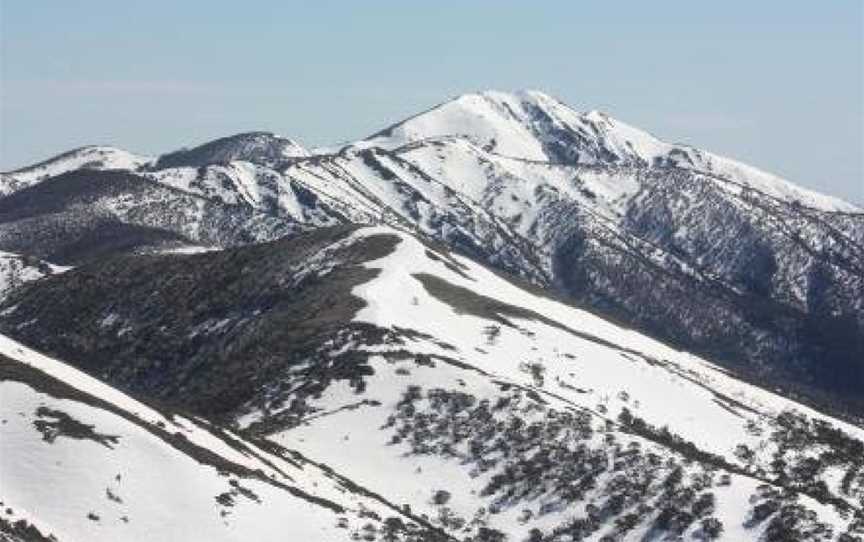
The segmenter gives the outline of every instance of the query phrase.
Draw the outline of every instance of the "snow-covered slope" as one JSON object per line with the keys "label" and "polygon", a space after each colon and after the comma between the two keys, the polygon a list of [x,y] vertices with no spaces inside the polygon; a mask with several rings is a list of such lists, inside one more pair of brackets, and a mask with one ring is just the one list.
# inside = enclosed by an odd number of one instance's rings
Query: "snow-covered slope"
{"label": "snow-covered slope", "polygon": [[54,176],[71,171],[82,169],[120,169],[130,171],[134,171],[151,162],[153,158],[136,155],[124,150],[106,146],[86,146],[62,154],[40,163],[13,171],[0,173],[0,196],[9,194],[27,187]]}
{"label": "snow-covered slope", "polygon": [[530,161],[589,165],[594,164],[620,165],[677,166],[717,175],[747,185],[776,197],[797,200],[804,204],[828,211],[857,211],[856,207],[843,201],[803,189],[777,177],[732,160],[685,145],[669,144],[644,131],[597,111],[579,113],[556,99],[539,91],[510,92],[487,91],[480,93],[463,95],[376,134],[360,144],[382,146],[392,149],[406,144],[444,136],[464,138],[487,152]]}
{"label": "snow-covered slope", "polygon": [[[477,263],[397,228],[340,226],[269,244],[201,254],[130,257],[78,268],[15,293],[0,309],[0,328],[46,350],[65,353],[70,361],[121,386],[220,420],[239,438],[268,450],[262,439],[302,454],[354,481],[361,489],[461,540],[530,541],[707,539],[740,540],[849,540],[864,533],[864,478],[860,471],[864,430],[743,381],[705,359],[674,348],[554,298],[528,283],[515,283]],[[371,539],[387,540],[379,525],[369,529]],[[264,489],[243,479],[242,484],[262,496]]]}
{"label": "snow-covered slope", "polygon": [[[364,354],[370,373],[362,383],[334,384],[314,396],[304,397],[302,415],[283,430],[265,429],[276,442],[290,442],[380,491],[423,512],[455,534],[484,526],[516,540],[570,540],[577,532],[596,540],[605,535],[628,540],[679,535],[689,540],[707,535],[720,521],[723,540],[753,539],[782,531],[781,524],[808,509],[817,515],[797,524],[799,535],[823,522],[837,534],[846,530],[851,511],[859,509],[860,485],[844,494],[840,479],[856,480],[856,460],[849,456],[833,462],[846,446],[861,449],[864,431],[739,381],[706,361],[514,285],[469,260],[432,250],[408,235],[398,234],[401,240],[392,255],[366,264],[380,275],[353,290],[367,304],[353,319],[393,333],[390,341],[369,344],[368,335],[342,336],[332,349]],[[273,402],[240,418],[241,425],[267,427],[290,403],[278,395]],[[791,431],[818,432],[823,425],[837,431],[838,442],[791,443]],[[356,235],[392,234],[390,230],[363,230]],[[760,513],[783,508],[784,512],[759,518]],[[784,487],[796,495],[777,500]],[[775,504],[756,510],[765,499]],[[347,454],[338,443],[351,447]]]}
{"label": "snow-covered slope", "polygon": [[0,520],[0,537],[4,540],[47,540],[50,535],[61,541],[172,540],[351,540],[368,533],[388,533],[392,540],[432,540],[431,529],[418,524],[391,504],[290,449],[252,443],[197,418],[156,410],[62,363],[0,335],[0,499],[3,511]]}

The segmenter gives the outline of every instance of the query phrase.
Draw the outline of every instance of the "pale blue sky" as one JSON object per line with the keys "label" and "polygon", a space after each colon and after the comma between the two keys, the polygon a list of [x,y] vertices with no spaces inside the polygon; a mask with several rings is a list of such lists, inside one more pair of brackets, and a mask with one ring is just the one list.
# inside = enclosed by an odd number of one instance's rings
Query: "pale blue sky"
{"label": "pale blue sky", "polygon": [[156,1],[139,2],[95,1],[0,0],[0,170],[18,167],[82,144],[106,143],[143,153],[158,153],[240,131],[269,130],[297,139],[308,146],[332,144],[363,136],[457,94],[473,90],[534,88],[549,92],[578,109],[599,109],[668,140],[685,142],[746,161],[815,189],[864,204],[864,3],[860,0],[692,1],[420,2]]}

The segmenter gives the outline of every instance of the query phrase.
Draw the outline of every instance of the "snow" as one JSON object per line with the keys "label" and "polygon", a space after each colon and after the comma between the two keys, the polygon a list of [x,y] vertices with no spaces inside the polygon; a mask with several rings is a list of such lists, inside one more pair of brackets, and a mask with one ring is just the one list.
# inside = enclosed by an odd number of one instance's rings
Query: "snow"
{"label": "snow", "polygon": [[[647,132],[597,111],[579,113],[556,99],[538,91],[524,91],[513,93],[488,91],[463,95],[397,125],[388,133],[374,136],[355,145],[361,147],[378,146],[395,149],[409,144],[450,137],[463,138],[488,154],[533,161],[546,162],[552,160],[543,144],[556,139],[553,129],[576,134],[582,139],[579,164],[605,164],[609,152],[625,163],[640,163],[650,166],[659,160],[720,177],[717,182],[727,179],[735,184],[748,186],[774,197],[830,212],[861,212],[859,208],[841,200],[799,187],[785,180],[734,160],[685,145],[667,143]],[[532,114],[534,110],[542,111],[544,120],[540,121]]]}
{"label": "snow", "polygon": [[38,182],[46,178],[62,174],[66,172],[84,168],[97,169],[118,169],[134,171],[151,162],[151,157],[139,156],[124,150],[106,146],[87,146],[52,158],[44,162],[0,175],[0,195],[5,195]]}
{"label": "snow", "polygon": [[[125,416],[85,400],[59,399],[15,380],[0,381],[0,484],[5,518],[11,521],[26,520],[46,534],[73,541],[151,540],[155,541],[184,540],[238,541],[243,540],[284,540],[286,535],[299,540],[341,541],[370,521],[367,512],[381,519],[398,514],[380,501],[350,489],[337,474],[296,458],[288,461],[228,433],[236,441],[231,445],[206,429],[206,422],[164,415],[65,364],[31,350],[6,337],[0,335],[0,353],[54,377],[100,401],[106,401]],[[61,434],[48,441],[33,422],[56,420],[53,410],[91,427],[96,436],[74,438]],[[261,474],[257,476],[242,475],[203,463],[179,446],[164,440],[167,433],[182,434],[184,440],[218,455],[238,468]],[[344,507],[346,512],[337,515],[335,511],[284,489],[285,485]],[[234,490],[233,506],[220,506],[215,497]],[[231,484],[238,484],[254,493],[254,499],[238,493]],[[346,530],[335,527],[339,518],[345,518]]]}
{"label": "snow", "polygon": [[759,191],[775,198],[788,202],[798,202],[804,206],[830,212],[861,213],[862,209],[857,206],[835,197],[826,195],[804,188],[777,176],[729,158],[706,152],[704,155],[707,159],[703,170],[733,182],[719,184],[730,190],[736,190],[737,186],[745,186]]}
{"label": "snow", "polygon": [[[720,455],[733,464],[739,463],[733,452],[738,443],[755,447],[759,439],[745,429],[748,421],[761,426],[782,411],[792,410],[829,422],[856,438],[864,438],[864,429],[835,420],[778,395],[737,380],[709,362],[552,299],[528,292],[466,258],[439,253],[437,260],[427,256],[428,248],[411,235],[384,226],[365,228],[354,234],[353,239],[381,234],[398,235],[401,240],[392,254],[366,265],[380,272],[374,279],[353,289],[366,303],[354,320],[386,328],[406,328],[434,338],[410,340],[407,345],[362,347],[371,353],[406,348],[411,353],[452,357],[481,371],[475,372],[437,361],[435,368],[396,364],[374,354],[369,361],[375,373],[366,380],[366,393],[360,397],[348,383],[333,383],[312,403],[324,413],[297,427],[270,436],[278,442],[291,442],[299,451],[319,458],[368,487],[433,516],[437,510],[429,502],[432,490],[445,488],[454,495],[449,507],[468,518],[484,501],[477,496],[488,479],[469,476],[463,465],[434,455],[407,455],[400,447],[389,444],[387,432],[380,431],[408,384],[431,388],[457,389],[491,401],[501,393],[495,382],[511,382],[539,392],[550,405],[563,411],[576,407],[592,412],[598,424],[615,418],[624,407],[655,427],[669,426],[670,431],[704,451]],[[537,318],[506,317],[516,328],[460,311],[432,296],[416,276],[422,273],[441,278],[452,285],[535,313]],[[752,539],[759,531],[742,526],[750,507],[746,500],[763,481],[733,473],[729,488],[718,488],[718,517],[724,522],[726,540]],[[529,527],[552,525],[564,519],[558,514],[527,526],[517,520],[518,510],[507,510],[495,516],[493,526],[512,534],[526,534]],[[829,508],[809,499],[805,501],[824,520],[837,525],[846,524]],[[524,364],[536,363],[544,367],[544,383],[538,385]],[[376,400],[376,404],[339,410],[362,399]],[[500,331],[492,341],[487,332],[489,325],[499,325]],[[669,453],[644,440],[643,444],[663,455]],[[451,256],[460,273],[444,265]],[[259,416],[248,415],[242,423],[254,422]],[[441,346],[436,340],[450,344],[455,350]]]}
{"label": "snow", "polygon": [[[576,136],[580,165],[602,165],[639,164],[650,167],[658,161],[705,173],[726,190],[747,186],[776,198],[831,212],[862,212],[855,205],[799,187],[779,177],[730,159],[686,145],[667,143],[649,133],[596,110],[581,113],[543,92],[532,90],[513,92],[489,91],[461,95],[404,121],[372,137],[349,144],[346,148],[365,149],[377,146],[392,150],[444,139],[462,140],[473,145],[483,161],[506,158],[542,163],[555,161],[548,147],[563,132]],[[55,175],[84,167],[135,171],[174,187],[232,203],[244,202],[257,208],[270,196],[275,197],[286,212],[295,219],[303,215],[290,188],[279,187],[273,193],[272,180],[262,184],[262,179],[280,177],[270,157],[254,164],[244,159],[253,160],[256,153],[269,156],[272,151],[293,162],[325,157],[337,151],[322,149],[311,152],[289,139],[269,133],[256,132],[224,138],[244,160],[233,160],[226,164],[213,164],[207,167],[209,179],[201,186],[196,168],[171,168],[154,171],[144,170],[143,166],[155,163],[155,159],[104,146],[84,147],[33,166],[2,174],[0,181],[0,194],[7,194]],[[467,186],[457,174],[443,179],[450,186],[461,185],[466,194],[480,202],[476,186]],[[217,179],[223,176],[229,178],[234,187],[226,190]],[[609,163],[609,155],[617,158],[615,163]],[[457,163],[447,165],[459,170]]]}
{"label": "snow", "polygon": [[482,93],[462,95],[427,112],[406,121],[394,127],[391,134],[370,139],[360,145],[379,145],[394,148],[410,143],[430,138],[452,135],[464,137],[479,146],[491,145],[495,152],[506,155],[535,160],[545,160],[545,155],[542,146],[527,127],[514,120],[507,106],[520,108],[518,97],[494,93]]}
{"label": "snow", "polygon": [[[712,363],[683,351],[679,351],[630,329],[622,328],[587,312],[523,290],[467,258],[451,255],[465,271],[459,274],[445,266],[444,259],[434,260],[427,256],[428,248],[412,236],[385,226],[363,228],[357,235],[397,234],[402,239],[395,253],[368,265],[381,271],[375,279],[356,288],[354,294],[364,299],[366,305],[354,319],[386,328],[397,326],[423,332],[455,345],[465,361],[490,372],[517,381],[526,379],[517,362],[532,357],[555,362],[547,366],[547,380],[569,380],[569,372],[576,371],[580,386],[594,389],[593,395],[623,406],[633,403],[614,398],[620,390],[640,390],[630,395],[640,401],[640,415],[651,421],[666,422],[701,445],[719,453],[728,453],[731,441],[745,438],[743,423],[713,401],[717,396],[706,388],[725,394],[760,412],[774,414],[786,409],[793,409],[830,422],[857,437],[864,437],[864,429],[825,416],[814,410],[736,379]],[[533,320],[510,318],[520,329],[503,326],[494,346],[487,343],[483,331],[491,322],[485,319],[457,312],[450,306],[432,297],[414,276],[420,272],[442,277],[450,284],[533,311],[588,337],[575,336],[572,332]],[[432,343],[416,344],[423,351],[447,353]],[[489,352],[478,357],[477,346]],[[575,360],[562,356],[567,352],[575,354]],[[648,362],[654,360],[663,362],[662,367]],[[494,357],[496,366],[486,366]],[[525,330],[534,334],[527,340]]]}
{"label": "snow", "polygon": [[[625,390],[640,403],[638,415],[658,425],[668,424],[706,450],[729,455],[731,443],[748,439],[741,420],[714,402],[714,395],[702,387],[691,385],[668,368],[651,365],[646,359],[665,360],[710,382],[732,384],[725,373],[710,370],[704,362],[630,330],[620,328],[589,313],[527,293],[470,260],[455,258],[468,269],[466,278],[446,268],[441,261],[434,261],[426,256],[426,247],[411,237],[403,235],[397,252],[382,262],[374,262],[369,265],[380,270],[380,276],[354,291],[368,303],[356,316],[356,320],[387,328],[397,326],[416,330],[456,345],[464,360],[493,374],[526,384],[531,382],[519,368],[520,362],[537,359],[546,364],[547,380],[571,381],[570,373],[577,373],[576,386],[593,390],[587,399],[583,393],[573,399],[589,407],[605,401],[610,412],[617,414],[621,407],[633,405],[618,398],[619,391]],[[522,330],[502,326],[496,345],[488,345],[483,330],[493,322],[482,318],[454,312],[453,308],[429,295],[413,274],[426,273],[444,277],[453,285],[536,312],[577,331],[641,354],[633,355],[539,322],[513,319]],[[739,389],[728,390],[749,400],[751,395],[761,399],[765,392]],[[794,405],[779,399],[759,408],[775,404],[775,409]],[[488,354],[477,356],[475,348],[486,350]],[[575,355],[576,361],[565,358],[564,353]],[[524,330],[534,334],[528,339]]]}
{"label": "snow", "polygon": [[616,171],[602,171],[542,162],[533,162],[486,153],[467,141],[449,138],[445,138],[422,145],[405,147],[399,151],[399,156],[407,160],[441,183],[477,202],[511,224],[516,220],[516,230],[528,238],[535,231],[542,211],[552,201],[562,200],[577,203],[605,218],[616,222],[625,214],[632,197],[639,191],[640,187],[633,174],[626,170]]}
{"label": "snow", "polygon": [[24,283],[41,278],[47,274],[51,274],[63,272],[71,268],[64,266],[59,266],[42,261],[37,264],[35,259],[25,259],[21,255],[9,252],[0,251],[0,301],[13,289]]}
{"label": "snow", "polygon": [[221,250],[221,247],[212,247],[193,245],[186,245],[159,250],[157,253],[166,254],[191,255]]}
{"label": "snow", "polygon": [[[331,529],[335,517],[332,512],[287,494],[258,480],[242,480],[241,484],[252,490],[265,505],[239,498],[229,517],[222,518],[215,496],[230,490],[229,480],[169,446],[159,438],[112,413],[70,400],[58,400],[14,382],[4,382],[0,384],[4,424],[0,428],[0,477],[4,490],[4,503],[15,511],[15,519],[27,519],[62,540],[247,540],[251,537],[261,540],[279,540],[288,532],[305,539],[337,539]],[[110,448],[93,441],[59,437],[52,443],[45,442],[33,426],[34,414],[39,406],[60,411],[83,423],[93,425],[96,432],[118,437],[118,442]],[[99,517],[98,521],[87,519],[91,513]],[[123,502],[107,497],[109,491]]]}
{"label": "snow", "polygon": [[[453,346],[417,337],[407,342],[408,353],[447,356],[479,371],[439,363],[434,367],[396,365],[384,355],[397,347],[385,344],[346,346],[373,353],[365,398],[379,402],[358,405],[358,393],[346,382],[338,380],[311,401],[321,411],[301,426],[271,435],[274,440],[337,469],[371,490],[434,516],[430,491],[441,487],[453,491],[452,509],[469,517],[482,499],[477,495],[492,473],[470,476],[463,465],[436,456],[407,456],[381,429],[409,383],[427,388],[463,389],[483,399],[501,396],[498,382],[513,383],[541,394],[552,408],[592,413],[595,424],[613,423],[623,408],[734,464],[737,444],[758,445],[759,439],[745,429],[748,421],[763,427],[780,412],[791,410],[825,421],[862,440],[864,430],[737,379],[710,362],[573,307],[519,287],[466,258],[442,253],[432,260],[428,247],[404,231],[381,226],[364,228],[332,250],[371,235],[397,235],[401,239],[394,253],[366,265],[381,273],[352,292],[366,303],[353,320],[389,329],[408,328]],[[800,188],[776,176],[693,147],[670,144],[601,112],[580,113],[541,92],[508,93],[489,91],[456,98],[337,153],[312,156],[287,144],[281,150],[290,163],[276,165],[237,160],[195,168],[141,169],[153,160],[107,147],[88,147],[0,178],[0,194],[8,194],[53,175],[83,167],[128,169],[183,192],[317,225],[341,221],[402,224],[439,238],[463,229],[495,253],[493,230],[523,235],[542,259],[550,254],[547,244],[566,224],[553,219],[561,203],[578,210],[588,232],[608,229],[610,237],[624,234],[621,218],[644,202],[642,174],[663,162],[694,171],[729,194],[737,206],[746,186],[778,199],[830,212],[861,212],[850,204]],[[129,419],[82,402],[57,399],[16,382],[0,382],[0,470],[5,502],[42,529],[73,540],[202,538],[212,540],[274,539],[286,535],[286,523],[297,539],[334,540],[334,513],[295,498],[258,479],[244,479],[266,505],[240,499],[226,520],[213,498],[230,487],[226,479]],[[326,473],[308,465],[301,469],[244,441],[240,450],[203,428],[204,422],[158,411],[69,366],[0,335],[0,352],[114,405],[148,427],[166,427],[228,461],[357,510],[381,505],[350,495]],[[460,310],[430,294],[417,275],[428,274],[455,287],[520,308],[524,317],[505,316],[513,326]],[[49,445],[32,426],[39,406],[57,409],[120,439],[114,448],[93,441],[59,438]],[[763,481],[735,474],[730,486],[717,489],[718,510],[728,541],[751,538],[759,534],[742,526],[750,505],[743,500]],[[24,281],[40,279],[42,271],[13,254],[0,253],[0,297]],[[579,159],[561,164],[548,145],[561,130],[579,136]],[[312,271],[324,275],[336,265],[327,249],[290,274],[299,280]],[[96,202],[94,208],[120,216],[150,202],[128,197]],[[506,509],[494,520],[509,533],[526,533],[515,509]],[[232,321],[214,318],[190,333],[221,333]],[[700,202],[687,200],[688,193],[670,207],[675,215],[698,211]],[[801,497],[835,526],[845,524],[832,509]],[[164,253],[191,254],[215,249],[203,244],[168,248]],[[693,237],[698,224],[688,223],[669,233],[682,242]],[[185,217],[202,215],[206,199],[197,199],[182,209]],[[262,420],[266,413],[253,410],[235,421],[240,428]],[[643,256],[666,263],[675,257],[645,245]],[[189,239],[201,239],[201,220],[183,224]],[[566,515],[552,514],[530,525],[552,526]],[[817,250],[834,241],[805,233]],[[539,383],[525,364],[542,366],[545,382]],[[119,326],[118,314],[105,313],[102,326]],[[793,285],[802,299],[808,284],[801,275]],[[671,452],[634,436],[628,437],[665,455]],[[677,259],[673,264],[694,277],[700,272]],[[843,473],[829,470],[824,477],[836,486]],[[106,487],[123,497],[123,504],[106,499]],[[315,204],[300,197],[300,187],[314,194]],[[756,450],[765,464],[770,460],[770,449]],[[91,510],[101,515],[98,523],[85,518]],[[493,339],[488,332],[491,325],[500,329]]]}

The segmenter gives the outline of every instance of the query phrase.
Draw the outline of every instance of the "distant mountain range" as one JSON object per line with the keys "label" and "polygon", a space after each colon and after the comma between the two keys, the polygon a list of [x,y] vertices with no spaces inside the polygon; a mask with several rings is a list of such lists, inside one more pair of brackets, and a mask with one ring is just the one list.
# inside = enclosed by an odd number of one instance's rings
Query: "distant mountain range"
{"label": "distant mountain range", "polygon": [[[727,158],[686,145],[669,144],[600,112],[579,113],[542,92],[489,92],[458,97],[351,144],[327,150],[307,150],[295,141],[265,132],[241,134],[151,158],[110,147],[85,147],[0,176],[0,500],[0,535],[12,540],[222,539],[547,541],[594,540],[859,540],[864,533],[864,394],[864,210]],[[183,491],[153,484],[162,463]]]}

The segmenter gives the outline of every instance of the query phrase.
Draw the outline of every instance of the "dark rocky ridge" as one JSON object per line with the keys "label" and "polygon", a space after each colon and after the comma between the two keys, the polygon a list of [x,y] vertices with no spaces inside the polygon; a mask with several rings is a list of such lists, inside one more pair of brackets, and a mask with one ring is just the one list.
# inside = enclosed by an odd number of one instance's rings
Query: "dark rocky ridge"
{"label": "dark rocky ridge", "polygon": [[[161,401],[216,418],[253,399],[257,393],[295,363],[313,358],[321,345],[352,325],[348,323],[363,302],[349,293],[353,287],[374,277],[375,271],[362,268],[358,264],[387,255],[399,239],[379,234],[344,246],[337,245],[355,230],[350,226],[315,230],[307,235],[275,242],[191,256],[124,256],[82,267],[21,289],[4,304],[8,310],[0,325],[3,332],[60,358],[131,393]],[[335,367],[325,378],[351,378],[359,366]],[[331,245],[326,257],[317,266],[310,263]]]}
{"label": "dark rocky ridge", "polygon": [[272,166],[276,166],[288,159],[287,153],[304,153],[302,149],[294,142],[288,139],[279,137],[269,132],[249,132],[215,140],[190,149],[179,150],[160,156],[155,165],[155,169],[160,169],[176,167],[189,167],[196,168],[217,163],[227,163],[234,160],[242,160]]}

